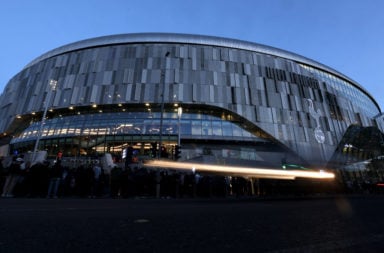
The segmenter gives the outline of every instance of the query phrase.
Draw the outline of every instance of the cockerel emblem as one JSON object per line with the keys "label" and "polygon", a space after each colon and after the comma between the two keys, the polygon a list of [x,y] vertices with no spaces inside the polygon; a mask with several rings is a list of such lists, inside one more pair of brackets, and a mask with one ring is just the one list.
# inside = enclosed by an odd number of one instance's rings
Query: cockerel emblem
{"label": "cockerel emblem", "polygon": [[325,139],[325,135],[323,131],[321,130],[320,125],[320,118],[322,115],[320,109],[315,110],[313,101],[311,99],[307,99],[307,100],[309,104],[309,112],[311,116],[315,119],[316,123],[316,127],[314,131],[315,139],[316,139],[318,143],[324,143]]}

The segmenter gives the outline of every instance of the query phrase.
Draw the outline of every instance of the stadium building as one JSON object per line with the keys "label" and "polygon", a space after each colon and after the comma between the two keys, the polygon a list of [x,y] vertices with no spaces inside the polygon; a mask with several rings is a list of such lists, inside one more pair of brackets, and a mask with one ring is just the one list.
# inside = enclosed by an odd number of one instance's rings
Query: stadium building
{"label": "stadium building", "polygon": [[[174,158],[176,145],[181,144],[180,160],[231,165],[258,166],[277,168],[291,165],[298,168],[328,168],[351,172],[355,177],[363,178],[369,170],[364,162],[380,159],[383,149],[383,119],[380,108],[374,98],[361,85],[330,67],[291,52],[250,42],[217,37],[180,34],[146,33],[113,35],[89,39],[62,46],[46,53],[32,61],[9,81],[0,97],[0,115],[1,151],[3,155],[30,152],[36,150],[46,150],[49,156],[55,156],[60,151],[64,157],[94,157],[109,153],[118,159],[128,146],[133,147],[140,156],[151,156],[161,146],[160,157]],[[380,179],[384,175],[376,169],[374,177]]]}

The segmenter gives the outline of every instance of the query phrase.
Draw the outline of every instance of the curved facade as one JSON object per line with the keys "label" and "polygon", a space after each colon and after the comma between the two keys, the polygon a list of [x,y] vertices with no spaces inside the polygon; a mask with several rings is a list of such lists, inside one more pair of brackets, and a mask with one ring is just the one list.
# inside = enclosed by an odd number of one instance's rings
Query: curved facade
{"label": "curved facade", "polygon": [[[174,146],[180,141],[182,148],[182,160],[209,159],[212,163],[227,164],[258,164],[278,168],[283,163],[292,163],[304,166],[325,166],[339,157],[338,152],[345,158],[349,156],[342,150],[352,140],[344,138],[347,130],[354,126],[365,128],[383,129],[380,108],[372,96],[359,84],[342,74],[324,65],[293,53],[255,43],[215,37],[178,34],[125,34],[96,38],[78,42],[55,49],[35,59],[10,80],[0,98],[0,131],[3,135],[2,144],[10,146],[9,153],[33,151],[36,140],[40,138],[38,149],[46,149],[51,156],[62,150],[65,156],[86,156],[108,152],[118,154],[130,144],[142,155],[149,155],[151,144],[162,142],[170,158]],[[359,149],[354,159],[361,160],[381,155],[380,148],[355,148]],[[40,124],[45,108],[47,110],[45,122]],[[50,80],[58,81],[56,87],[52,88]],[[381,133],[378,129],[379,138],[374,140],[381,143]],[[182,108],[182,115],[178,114],[178,108]]]}

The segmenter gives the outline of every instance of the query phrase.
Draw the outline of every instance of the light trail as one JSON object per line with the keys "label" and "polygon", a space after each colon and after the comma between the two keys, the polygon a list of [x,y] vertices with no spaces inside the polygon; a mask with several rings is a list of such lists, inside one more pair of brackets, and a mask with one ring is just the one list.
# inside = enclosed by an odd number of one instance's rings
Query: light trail
{"label": "light trail", "polygon": [[258,168],[240,167],[220,165],[214,165],[194,163],[176,162],[155,160],[145,163],[145,166],[152,167],[165,168],[169,168],[179,170],[186,170],[200,172],[210,172],[217,173],[234,176],[238,176],[260,178],[280,179],[291,180],[298,178],[325,179],[334,179],[335,175],[333,173],[322,171],[311,171],[289,170],[274,169]]}

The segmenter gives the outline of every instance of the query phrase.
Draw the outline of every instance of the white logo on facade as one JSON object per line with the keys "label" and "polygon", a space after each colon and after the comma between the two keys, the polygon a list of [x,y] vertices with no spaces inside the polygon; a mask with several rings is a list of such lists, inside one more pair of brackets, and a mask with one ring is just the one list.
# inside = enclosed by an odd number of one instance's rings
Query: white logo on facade
{"label": "white logo on facade", "polygon": [[325,135],[323,131],[321,130],[320,125],[320,121],[319,119],[321,115],[321,112],[319,108],[316,112],[313,102],[311,99],[307,99],[309,103],[309,112],[311,116],[315,119],[317,125],[314,131],[315,139],[316,139],[318,143],[324,143],[325,139]]}

